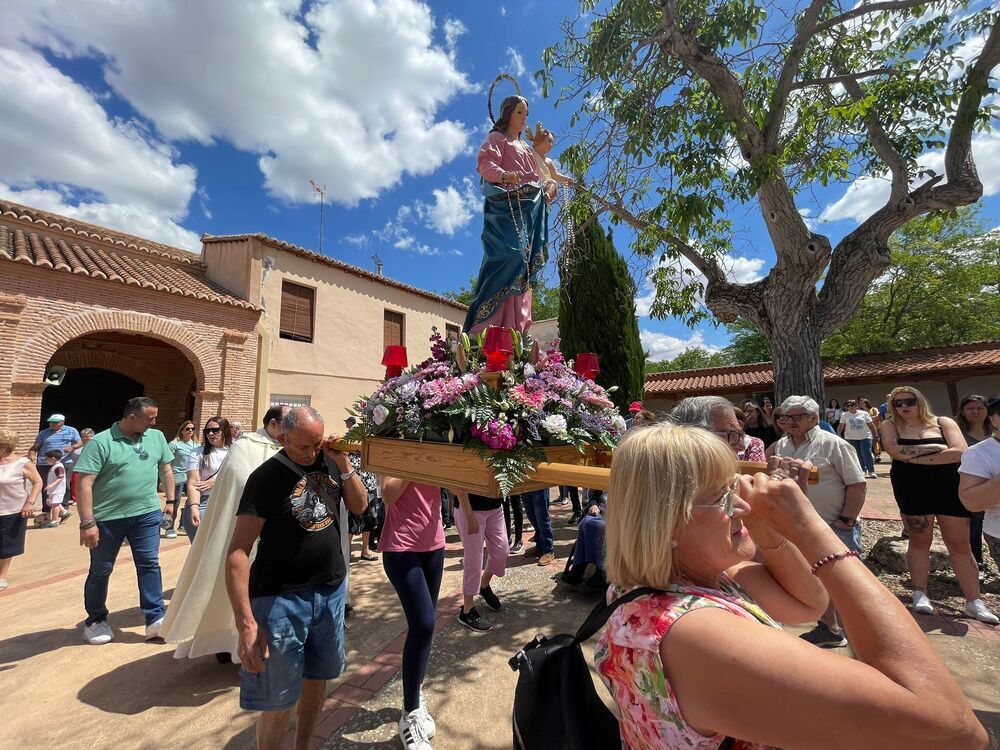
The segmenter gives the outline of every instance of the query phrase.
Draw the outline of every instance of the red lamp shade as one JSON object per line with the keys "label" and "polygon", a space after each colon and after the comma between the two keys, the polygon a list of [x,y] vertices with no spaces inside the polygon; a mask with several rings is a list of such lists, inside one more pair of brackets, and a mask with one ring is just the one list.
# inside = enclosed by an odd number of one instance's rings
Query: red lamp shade
{"label": "red lamp shade", "polygon": [[513,352],[513,337],[511,329],[502,327],[488,327],[486,331],[482,349],[487,356],[487,372],[498,372],[507,370],[507,359]]}
{"label": "red lamp shade", "polygon": [[583,352],[578,354],[574,362],[574,370],[582,377],[592,380],[600,371],[598,357],[597,353]]}
{"label": "red lamp shade", "polygon": [[402,369],[407,366],[407,355],[405,346],[394,345],[390,345],[385,348],[382,365],[386,366],[386,378],[398,377],[402,372]]}

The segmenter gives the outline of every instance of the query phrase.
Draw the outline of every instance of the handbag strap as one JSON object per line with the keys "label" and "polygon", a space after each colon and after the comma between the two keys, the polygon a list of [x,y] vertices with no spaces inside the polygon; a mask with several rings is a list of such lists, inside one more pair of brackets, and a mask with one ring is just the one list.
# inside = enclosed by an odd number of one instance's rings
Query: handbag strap
{"label": "handbag strap", "polygon": [[663,590],[650,587],[640,587],[625,594],[606,605],[599,603],[580,627],[574,638],[575,642],[579,644],[587,641],[604,626],[611,615],[617,608],[641,596],[664,593]]}

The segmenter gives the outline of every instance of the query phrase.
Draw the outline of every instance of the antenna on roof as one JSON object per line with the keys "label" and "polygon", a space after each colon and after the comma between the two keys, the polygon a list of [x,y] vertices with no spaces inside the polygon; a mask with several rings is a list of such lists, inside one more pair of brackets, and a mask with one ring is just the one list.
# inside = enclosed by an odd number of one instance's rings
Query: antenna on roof
{"label": "antenna on roof", "polygon": [[323,252],[323,208],[326,189],[325,184],[319,185],[310,179],[309,181],[312,188],[320,197],[320,215],[319,238],[319,251],[321,255]]}
{"label": "antenna on roof", "polygon": [[383,262],[377,254],[373,254],[371,257],[375,263],[376,269],[376,274],[381,277],[383,274]]}

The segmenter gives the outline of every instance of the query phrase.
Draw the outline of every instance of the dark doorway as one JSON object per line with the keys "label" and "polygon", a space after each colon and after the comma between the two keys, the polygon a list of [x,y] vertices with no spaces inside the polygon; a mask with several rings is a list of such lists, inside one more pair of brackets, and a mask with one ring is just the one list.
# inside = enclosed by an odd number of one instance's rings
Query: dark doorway
{"label": "dark doorway", "polygon": [[62,385],[47,387],[43,393],[41,419],[45,420],[53,413],[65,414],[67,424],[81,430],[88,427],[98,432],[108,428],[121,417],[126,402],[131,398],[144,395],[144,388],[142,384],[128,377],[108,370],[96,368],[76,368],[68,371]]}

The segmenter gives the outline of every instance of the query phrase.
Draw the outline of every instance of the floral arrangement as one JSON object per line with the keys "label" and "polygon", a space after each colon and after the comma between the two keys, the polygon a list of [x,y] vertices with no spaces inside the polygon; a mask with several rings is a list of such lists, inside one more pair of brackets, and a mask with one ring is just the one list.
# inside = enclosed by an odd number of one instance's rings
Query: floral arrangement
{"label": "floral arrangement", "polygon": [[[541,447],[568,443],[582,451],[587,444],[600,444],[612,449],[627,426],[603,387],[577,374],[556,347],[541,354],[529,335],[513,332],[514,348],[505,372],[487,375],[481,333],[474,348],[466,333],[458,340],[445,342],[435,328],[431,336],[432,357],[382,384],[375,392],[356,401],[350,411],[358,420],[346,437],[355,441],[371,436],[392,437],[460,443],[479,454],[491,467],[504,496],[527,477],[534,463],[544,459]],[[500,378],[496,390],[486,380]]]}

